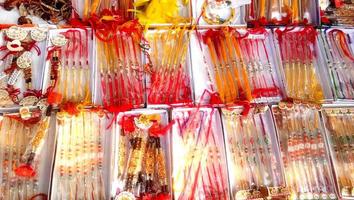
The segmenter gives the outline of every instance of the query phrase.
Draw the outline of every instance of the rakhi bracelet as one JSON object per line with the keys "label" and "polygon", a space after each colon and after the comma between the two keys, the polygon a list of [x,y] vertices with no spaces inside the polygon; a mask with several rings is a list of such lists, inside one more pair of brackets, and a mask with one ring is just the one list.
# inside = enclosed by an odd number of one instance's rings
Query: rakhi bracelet
{"label": "rakhi bracelet", "polygon": [[354,196],[353,189],[354,185],[352,179],[346,175],[350,173],[350,169],[353,165],[353,157],[352,157],[354,138],[352,133],[353,127],[351,124],[353,123],[353,108],[329,108],[324,110],[325,118],[325,123],[326,127],[329,132],[330,136],[330,148],[334,153],[334,158],[337,164],[334,166],[337,176],[337,180],[339,185],[340,193],[343,197],[348,196]]}
{"label": "rakhi bracelet", "polygon": [[[157,197],[163,195],[169,196],[170,191],[166,165],[165,150],[161,145],[161,140],[168,129],[161,128],[160,115],[158,114],[141,114],[135,115],[125,114],[119,122],[121,130],[119,140],[123,140],[118,143],[123,145],[119,147],[118,156],[127,159],[123,160],[119,158],[117,167],[118,172],[117,177],[123,187],[118,187],[116,193],[118,198],[128,195],[141,198],[146,197]],[[128,139],[129,144],[126,143]],[[121,148],[127,148],[124,150]]]}
{"label": "rakhi bracelet", "polygon": [[[280,141],[281,147],[286,142],[288,146],[287,149],[282,148],[281,153],[287,156],[286,166],[285,169],[290,188],[292,192],[292,196],[302,198],[326,198],[333,199],[337,198],[334,192],[334,188],[331,181],[332,180],[327,157],[327,150],[324,144],[323,136],[320,130],[320,125],[318,108],[311,105],[292,104],[290,103],[287,104],[281,103],[278,110],[276,112],[279,117],[276,117],[276,123],[281,132]],[[295,164],[299,162],[299,166]]]}
{"label": "rakhi bracelet", "polygon": [[[276,73],[275,67],[271,64],[270,60],[271,58],[266,46],[266,42],[269,41],[268,33],[265,29],[255,30],[251,29],[245,37],[241,39],[241,43],[244,57],[248,60],[249,64],[248,73],[250,78],[252,90],[252,95],[255,99],[260,97],[260,99],[265,98],[281,97],[281,93],[279,85],[279,81],[275,78],[276,76],[275,71]],[[264,55],[262,58],[262,53]]]}
{"label": "rakhi bracelet", "polygon": [[10,0],[6,0],[2,6],[7,10],[11,10],[16,7],[18,7],[21,16],[18,20],[18,24],[30,24],[33,22],[27,17],[29,14],[37,16],[41,18],[46,21],[50,21],[54,23],[58,23],[63,20],[70,20],[72,10],[71,1],[67,0],[57,0],[59,1],[51,0],[47,1],[41,0],[29,0],[31,1],[17,0],[14,1]]}
{"label": "rakhi bracelet", "polygon": [[141,56],[140,47],[139,45],[141,41],[141,26],[135,22],[126,22],[132,27],[125,29],[123,27],[116,27],[120,30],[111,37],[112,42],[98,40],[99,56],[101,58],[99,64],[100,78],[102,97],[102,105],[108,109],[113,111],[121,108],[125,110],[131,107],[140,107],[145,101],[143,94],[144,90],[143,77],[144,70],[140,60]]}
{"label": "rakhi bracelet", "polygon": [[[186,59],[188,48],[188,42],[184,42],[189,40],[189,34],[184,26],[182,29],[178,28],[178,29],[163,31],[159,31],[149,34],[148,37],[149,45],[152,50],[152,56],[148,55],[148,59],[151,58],[149,72],[151,84],[147,85],[148,89],[148,102],[154,104],[168,104],[189,103],[191,100],[189,81],[190,80],[187,69],[186,63]],[[173,53],[171,49],[177,49],[177,51]],[[170,43],[166,43],[165,41],[170,41]]]}
{"label": "rakhi bracelet", "polygon": [[[316,54],[315,51],[317,36],[317,32],[311,27],[306,27],[300,30],[294,31],[292,29],[276,30],[278,36],[278,40],[280,44],[280,48],[282,55],[284,73],[286,84],[285,84],[287,95],[291,98],[303,100],[307,99],[308,100],[318,102],[324,98],[324,94],[319,77],[316,73],[318,70],[318,66],[315,65]],[[300,89],[296,87],[296,83],[302,86]],[[301,78],[302,82],[296,82]]]}
{"label": "rakhi bracelet", "polygon": [[[0,48],[4,53],[1,59],[5,61],[3,66],[4,70],[2,73],[1,85],[5,87],[0,89],[1,93],[2,105],[6,106],[10,104],[10,99],[13,103],[11,104],[18,104],[22,106],[33,106],[39,103],[39,102],[43,97],[42,93],[34,88],[32,82],[32,61],[34,54],[40,55],[41,51],[37,44],[45,40],[47,34],[47,30],[42,28],[32,28],[28,30],[16,26],[12,26],[4,31],[5,35],[4,40],[6,41],[6,45]],[[23,73],[26,91],[22,94],[24,98],[20,99],[20,88],[14,88]]]}
{"label": "rakhi bracelet", "polygon": [[336,77],[334,81],[335,86],[336,94],[339,98],[345,98],[350,99],[354,98],[354,87],[352,83],[351,77],[347,75],[349,69],[353,64],[354,58],[349,48],[349,45],[347,39],[347,35],[342,31],[337,29],[333,29],[328,32],[326,39],[329,42],[326,44],[330,46],[329,53],[332,59],[332,68],[329,68],[332,72]]}
{"label": "rakhi bracelet", "polygon": [[[62,198],[89,197],[91,196],[99,199],[104,198],[102,170],[103,165],[102,156],[102,143],[101,138],[102,122],[101,114],[88,111],[83,111],[76,116],[71,116],[65,113],[59,113],[57,116],[57,120],[59,127],[60,140],[58,142],[58,150],[59,154],[57,157],[58,161],[55,167],[55,172],[58,189],[58,195],[53,198],[57,199]],[[88,121],[91,127],[88,127],[86,123]]]}
{"label": "rakhi bracelet", "polygon": [[[10,127],[12,131],[7,133],[2,143],[5,144],[5,150],[1,150],[2,154],[0,157],[2,158],[2,164],[4,168],[2,176],[3,177],[1,187],[0,185],[0,190],[3,191],[3,198],[18,198],[16,197],[30,198],[38,192],[38,187],[39,181],[37,178],[37,173],[33,173],[33,169],[37,169],[40,162],[37,158],[35,163],[28,169],[22,166],[22,156],[25,156],[26,146],[31,144],[31,140],[27,140],[26,136],[31,138],[39,135],[36,132],[47,128],[41,126],[40,124],[35,124],[31,125],[25,124],[21,121],[15,116],[11,115],[5,115],[3,119],[4,120],[0,131],[4,136],[4,127],[7,131]],[[32,141],[36,141],[35,139]]]}
{"label": "rakhi bracelet", "polygon": [[175,198],[224,198],[228,192],[228,188],[223,179],[224,170],[223,166],[225,165],[223,156],[221,158],[221,149],[215,146],[220,143],[216,139],[216,131],[212,124],[213,124],[215,110],[202,110],[197,109],[189,111],[178,111],[178,113],[174,113],[174,118],[177,122],[178,126],[178,131],[174,136],[179,136],[178,143],[183,146],[173,146],[173,148],[183,148],[185,156],[182,155],[178,156],[184,159],[178,161],[175,166],[173,173],[174,179],[174,184]]}

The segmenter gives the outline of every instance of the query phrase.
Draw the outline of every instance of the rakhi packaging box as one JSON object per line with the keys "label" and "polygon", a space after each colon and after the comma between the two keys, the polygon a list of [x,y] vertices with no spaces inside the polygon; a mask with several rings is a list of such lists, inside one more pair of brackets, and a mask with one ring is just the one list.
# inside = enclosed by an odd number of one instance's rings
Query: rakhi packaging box
{"label": "rakhi packaging box", "polygon": [[178,108],[172,110],[172,119],[174,123],[172,130],[172,181],[173,195],[174,199],[230,199],[225,148],[223,135],[219,113],[218,109],[212,108],[201,108],[196,107],[192,108]]}
{"label": "rakhi packaging box", "polygon": [[193,103],[193,91],[191,67],[190,47],[189,43],[190,39],[190,31],[185,27],[177,29],[164,29],[150,30],[146,32],[145,37],[149,45],[149,47],[144,55],[146,66],[148,67],[146,75],[146,89],[147,103],[148,107],[155,107],[164,105],[173,106],[178,106],[189,105]]}
{"label": "rakhi packaging box", "polygon": [[281,103],[272,107],[272,109],[277,129],[284,169],[285,179],[291,194],[290,198],[301,199],[338,199],[337,195],[332,172],[330,166],[330,156],[325,137],[324,130],[321,123],[319,111],[319,106],[309,104],[291,103]]}
{"label": "rakhi packaging box", "polygon": [[226,150],[228,168],[231,194],[232,199],[259,199],[272,198],[276,199],[287,198],[290,194],[285,182],[285,176],[283,172],[282,159],[281,161],[280,149],[274,125],[271,111],[269,107],[265,105],[251,107],[241,106],[222,109],[222,119],[224,130]]}
{"label": "rakhi packaging box", "polygon": [[23,119],[19,113],[13,113],[1,115],[0,138],[0,153],[1,167],[0,171],[1,181],[0,192],[1,190],[0,199],[22,199],[43,198],[47,198],[50,187],[51,168],[54,160],[54,154],[55,134],[51,134],[55,132],[52,127],[55,123],[55,118],[49,116],[27,119]]}
{"label": "rakhi packaging box", "polygon": [[352,153],[353,139],[354,107],[349,105],[339,105],[341,104],[333,105],[328,104],[323,106],[322,113],[322,119],[325,127],[326,133],[326,140],[328,144],[331,157],[332,165],[334,172],[335,184],[338,194],[341,199],[354,199],[353,170],[353,162]]}
{"label": "rakhi packaging box", "polygon": [[118,116],[116,130],[112,137],[112,159],[110,165],[111,177],[110,175],[111,183],[108,188],[111,188],[111,197],[118,198],[149,198],[168,199],[172,198],[171,171],[171,154],[170,150],[171,144],[171,137],[170,132],[171,124],[168,120],[168,114],[166,110],[139,109],[122,113]]}

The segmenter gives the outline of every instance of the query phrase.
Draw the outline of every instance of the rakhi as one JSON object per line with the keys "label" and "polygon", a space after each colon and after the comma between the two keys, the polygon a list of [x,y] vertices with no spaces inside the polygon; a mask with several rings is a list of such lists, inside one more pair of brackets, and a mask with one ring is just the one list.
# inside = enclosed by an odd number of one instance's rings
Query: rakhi
{"label": "rakhi", "polygon": [[143,77],[144,70],[140,60],[141,56],[140,45],[142,37],[142,28],[136,21],[132,21],[117,27],[120,30],[114,35],[112,35],[110,39],[112,42],[98,40],[99,57],[101,58],[98,65],[99,66],[102,97],[103,105],[109,110],[116,112],[121,109],[128,109],[141,106],[144,102],[144,98],[143,94],[144,90]]}
{"label": "rakhi", "polygon": [[[319,66],[315,66],[314,62],[317,58],[315,50],[316,45],[317,33],[312,27],[305,27],[305,28],[298,30],[289,29],[281,30],[280,29],[276,30],[278,37],[279,44],[282,57],[284,73],[286,84],[286,89],[288,97],[302,100],[319,101],[324,98],[323,90],[319,78],[316,74]],[[301,80],[296,84],[301,84],[302,88],[297,87],[295,82]]]}
{"label": "rakhi", "polygon": [[317,109],[311,105],[292,104],[288,103],[286,106],[283,102],[278,108],[274,108],[276,119],[276,124],[281,131],[280,134],[280,142],[283,159],[285,159],[285,171],[287,175],[287,182],[292,191],[292,196],[300,198],[306,198],[310,199],[317,198],[325,198],[336,199],[327,157],[327,152],[322,134],[320,130],[319,114]]}
{"label": "rakhi", "polygon": [[[53,53],[55,59],[59,59],[58,57],[59,52],[61,56],[60,61],[55,61],[52,69],[51,76],[60,76],[59,80],[57,83],[56,88],[54,88],[55,92],[61,95],[63,103],[71,102],[76,103],[82,103],[85,105],[90,104],[91,100],[90,73],[90,66],[88,57],[89,39],[88,30],[70,29],[63,33],[59,33],[59,39],[55,38],[50,41],[54,42]],[[55,41],[60,39],[64,41]],[[61,67],[58,67],[59,63]],[[58,44],[54,44],[57,42]],[[61,37],[64,36],[65,38]]]}
{"label": "rakhi", "polygon": [[353,115],[353,108],[329,108],[324,110],[325,118],[325,123],[326,127],[329,132],[330,140],[329,142],[331,151],[333,152],[335,162],[334,169],[336,173],[336,177],[339,185],[339,191],[341,196],[345,197],[354,195],[354,185],[351,170],[354,164],[353,156],[353,137],[352,132],[354,127],[352,125],[354,120]]}
{"label": "rakhi", "polygon": [[103,121],[103,116],[99,111],[95,113],[88,111],[82,111],[76,116],[72,116],[66,113],[58,113],[57,117],[58,129],[58,143],[56,159],[57,161],[54,167],[55,184],[58,186],[56,194],[51,196],[53,199],[72,198],[80,198],[91,197],[95,199],[100,199],[105,198],[102,170],[103,162],[102,130],[104,130]]}
{"label": "rakhi", "polygon": [[170,195],[170,191],[167,170],[166,151],[165,147],[162,147],[162,141],[166,139],[165,134],[169,130],[162,127],[159,114],[125,114],[121,119],[119,123],[121,127],[121,132],[119,138],[118,163],[117,174],[120,185],[116,190],[117,199],[129,196],[139,198],[158,198],[167,199]]}
{"label": "rakhi", "polygon": [[[38,133],[43,131],[43,133],[47,131],[47,127],[43,126],[40,124],[25,124],[17,115],[5,115],[2,120],[0,131],[1,137],[2,148],[0,157],[3,166],[2,175],[2,180],[0,185],[1,197],[5,199],[18,198],[29,199],[36,195],[39,190],[38,174],[33,172],[38,169],[38,166],[41,161],[37,156],[40,150],[39,146],[34,148],[36,152],[33,152],[31,157],[36,161],[31,163],[31,167],[27,169],[27,168],[21,166],[25,158],[28,162],[26,148],[27,146],[33,147],[34,143],[43,143],[45,139],[44,135]],[[46,124],[45,120],[40,123]]]}
{"label": "rakhi", "polygon": [[[152,52],[149,71],[150,73],[150,85],[147,85],[148,89],[148,103],[155,104],[170,104],[191,103],[191,90],[189,84],[189,76],[188,69],[186,65],[186,60],[188,49],[189,34],[186,29],[186,27],[174,29],[168,30],[166,31],[168,32],[160,31],[153,33],[148,38],[149,45]],[[172,49],[176,49],[175,53]]]}
{"label": "rakhi", "polygon": [[[212,125],[215,111],[211,110],[202,110],[197,109],[189,111],[179,111],[178,116],[176,112],[175,120],[177,120],[179,135],[181,144],[180,148],[185,149],[184,154],[188,155],[179,160],[173,172],[175,198],[182,199],[189,198],[210,198],[225,199],[227,198],[228,188],[225,179],[225,172],[223,167],[225,161],[220,148],[221,143],[217,138],[215,131]],[[177,146],[172,148],[178,148]]]}
{"label": "rakhi", "polygon": [[[47,30],[42,28],[33,28],[29,30],[26,30],[20,27],[13,26],[5,30],[4,39],[7,45],[0,47],[0,51],[5,52],[2,56],[4,70],[2,73],[0,86],[4,87],[0,89],[0,98],[2,101],[2,106],[9,106],[11,100],[13,104],[18,104],[22,106],[35,106],[42,97],[42,93],[34,88],[32,82],[32,59],[35,53],[39,56],[41,52],[40,48],[36,44],[43,41],[46,39]],[[26,89],[21,100],[20,88],[15,88],[21,76],[23,74],[25,85],[21,86]]]}
{"label": "rakhi", "polygon": [[[239,46],[236,40],[232,34],[228,33],[223,34],[229,30],[209,30],[203,35],[203,42],[207,45],[212,64],[212,69],[206,66],[208,73],[210,77],[210,82],[215,86],[220,98],[223,103],[231,104],[239,98],[243,99],[248,97],[247,93],[248,81],[247,73],[244,68],[243,64],[238,65],[237,61],[242,61],[242,58],[240,56]],[[242,88],[241,82],[241,78],[239,70],[241,70],[242,77],[246,88]],[[226,52],[231,52],[232,54],[230,54],[233,58],[228,59]],[[232,41],[234,46],[230,45],[229,41]],[[233,54],[234,49],[235,47],[235,54]],[[238,69],[239,66],[242,69]]]}
{"label": "rakhi", "polygon": [[266,46],[267,41],[269,41],[268,33],[265,29],[255,30],[250,29],[246,35],[240,39],[240,45],[242,52],[244,56],[248,61],[248,72],[251,83],[252,90],[252,94],[254,98],[266,98],[281,97],[281,92],[279,88],[279,82],[276,78],[276,73],[275,67],[270,61],[272,55],[269,52],[269,47]]}
{"label": "rakhi", "polygon": [[41,18],[46,21],[50,21],[54,23],[58,23],[63,20],[69,20],[71,16],[72,9],[71,0],[45,0],[47,1],[41,0],[6,0],[2,6],[7,10],[11,10],[16,7],[20,10],[20,15],[23,16],[18,19],[19,24],[27,24],[28,22],[32,23],[28,18],[24,18],[29,14],[37,16]]}
{"label": "rakhi", "polygon": [[[350,74],[350,69],[353,65],[354,57],[351,52],[350,47],[347,40],[347,35],[342,31],[337,29],[333,29],[328,32],[327,37],[327,41],[328,41],[327,45],[330,45],[329,49],[332,54],[331,67],[333,81],[335,85],[336,94],[339,98],[343,98],[350,99],[354,98],[354,86],[352,78],[347,74]],[[333,76],[336,75],[336,77]]]}

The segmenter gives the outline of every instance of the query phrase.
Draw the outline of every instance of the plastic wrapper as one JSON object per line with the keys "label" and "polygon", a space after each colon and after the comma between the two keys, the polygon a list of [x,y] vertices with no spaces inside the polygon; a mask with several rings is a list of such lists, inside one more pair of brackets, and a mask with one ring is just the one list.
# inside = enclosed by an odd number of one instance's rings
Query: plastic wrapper
{"label": "plastic wrapper", "polygon": [[171,185],[171,180],[170,133],[171,124],[168,123],[168,116],[166,111],[160,110],[140,109],[140,110],[121,113],[118,117],[118,122],[114,126],[116,131],[113,137],[113,158],[111,164],[112,178],[111,193],[112,197],[119,199],[129,198],[154,199],[170,199],[172,194]]}
{"label": "plastic wrapper", "polygon": [[232,199],[251,199],[280,198],[287,198],[289,192],[285,184],[285,180],[277,137],[270,110],[267,106],[244,107],[240,107],[226,108],[222,109],[222,118],[224,130],[229,173],[230,187]]}
{"label": "plastic wrapper", "polygon": [[236,104],[241,101],[266,102],[278,101],[282,98],[283,88],[278,67],[277,55],[272,40],[273,37],[270,31],[265,29],[239,29],[226,28],[222,29],[210,29],[206,31],[201,31],[191,36],[192,54],[192,58],[200,57],[204,59],[192,59],[193,81],[196,101],[206,105],[208,103],[229,105]]}
{"label": "plastic wrapper", "polygon": [[189,41],[189,31],[185,28],[173,30],[175,29],[150,31],[146,33],[145,37],[148,41],[150,49],[145,55],[145,59],[149,67],[147,71],[147,104],[153,106],[164,104],[171,105],[183,105],[192,103],[191,69]]}
{"label": "plastic wrapper", "polygon": [[253,0],[251,4],[248,7],[246,17],[247,15],[247,21],[252,24],[273,25],[283,25],[295,23],[300,23],[316,25],[320,24],[319,8],[318,1],[308,0]]}
{"label": "plastic wrapper", "polygon": [[42,81],[46,42],[48,29],[35,27],[29,28],[22,28],[17,26],[13,26],[5,29],[1,32],[1,50],[0,54],[1,58],[0,73],[0,107],[27,106],[34,106],[41,103],[46,96],[45,92],[42,93]]}
{"label": "plastic wrapper", "polygon": [[181,108],[172,110],[172,118],[175,122],[172,132],[172,167],[173,165],[172,175],[174,199],[229,199],[229,191],[226,158],[221,123],[217,109],[209,108]]}
{"label": "plastic wrapper", "polygon": [[0,186],[0,199],[29,199],[37,197],[47,197],[49,189],[50,175],[50,168],[54,150],[51,146],[54,142],[54,137],[48,135],[50,117],[46,117],[39,121],[30,123],[23,121],[18,114],[9,114],[2,117],[0,132],[0,139],[1,143],[0,154],[0,158],[2,165],[0,172],[2,178]]}
{"label": "plastic wrapper", "polygon": [[290,27],[275,29],[276,45],[280,53],[282,74],[284,82],[286,94],[288,98],[313,102],[319,102],[333,98],[330,85],[329,74],[324,56],[321,52],[322,46],[320,46],[319,38],[316,31],[313,27],[307,26],[303,28],[297,27],[288,28]]}
{"label": "plastic wrapper", "polygon": [[336,184],[339,196],[343,199],[354,199],[354,177],[353,168],[354,164],[353,155],[354,133],[353,135],[354,113],[354,107],[346,105],[325,105],[322,111],[323,117],[323,121],[325,125],[326,131],[326,137],[331,155],[332,164],[334,171]]}
{"label": "plastic wrapper", "polygon": [[273,106],[272,108],[278,132],[278,136],[284,168],[286,183],[291,193],[290,199],[337,199],[336,191],[332,173],[331,173],[329,152],[327,147],[323,128],[321,124],[318,106],[310,105],[286,103],[280,103],[279,106]]}
{"label": "plastic wrapper", "polygon": [[45,74],[43,84],[44,91],[48,94],[48,102],[55,105],[72,103],[75,104],[91,105],[93,98],[93,79],[95,71],[93,67],[93,41],[91,35],[91,29],[84,29],[73,28],[69,29],[57,29],[49,31],[49,41],[47,46],[48,52],[46,58],[46,66],[44,74]]}
{"label": "plastic wrapper", "polygon": [[354,31],[350,29],[341,29],[333,28],[319,32],[321,33],[320,42],[323,48],[321,48],[327,62],[327,65],[329,69],[334,100],[353,100],[354,98],[353,72],[352,68],[354,63],[354,55],[352,50],[354,47],[351,41],[354,39]]}
{"label": "plastic wrapper", "polygon": [[55,161],[52,172],[52,181],[50,193],[50,199],[68,199],[72,198],[83,199],[87,198],[98,199],[104,199],[108,194],[108,189],[105,187],[107,178],[104,171],[107,169],[107,161],[108,157],[105,157],[106,130],[107,124],[104,113],[97,111],[83,111],[74,116],[60,111],[56,116],[57,128],[57,145],[55,146],[56,152],[55,157]]}

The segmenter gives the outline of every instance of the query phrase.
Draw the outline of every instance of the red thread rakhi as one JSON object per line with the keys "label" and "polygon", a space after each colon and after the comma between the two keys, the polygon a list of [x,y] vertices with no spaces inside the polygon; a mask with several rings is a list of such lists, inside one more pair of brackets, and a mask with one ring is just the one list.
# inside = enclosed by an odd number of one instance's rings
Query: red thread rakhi
{"label": "red thread rakhi", "polygon": [[248,65],[249,79],[251,83],[252,93],[253,98],[258,100],[269,101],[274,101],[273,98],[280,99],[282,95],[280,88],[280,83],[278,76],[277,69],[275,63],[274,55],[270,53],[271,47],[270,43],[271,39],[267,30],[260,28],[262,29],[249,29],[247,37],[240,39],[240,42],[242,53],[247,61]]}
{"label": "red thread rakhi", "polygon": [[146,52],[146,58],[149,67],[148,72],[148,80],[147,91],[148,93],[147,98],[148,104],[187,104],[192,102],[190,84],[190,79],[186,59],[188,59],[189,51],[189,34],[185,28],[181,29],[151,32],[147,33],[147,39],[149,43],[149,50],[150,54]]}
{"label": "red thread rakhi", "polygon": [[131,112],[125,112],[119,121],[120,128],[117,157],[117,163],[115,163],[114,178],[117,182],[118,187],[112,189],[116,190],[117,198],[125,196],[135,197],[141,199],[162,199],[169,198],[171,194],[170,182],[167,168],[170,159],[167,153],[169,148],[166,144],[168,143],[167,139],[169,138],[168,133],[173,124],[172,122],[166,125],[162,125],[163,121],[167,120],[167,112],[150,113],[148,109],[147,111]]}
{"label": "red thread rakhi", "polygon": [[330,72],[331,72],[331,76],[333,83],[334,94],[336,98],[345,99],[354,99],[354,86],[352,82],[352,77],[350,71],[352,66],[354,62],[354,54],[351,53],[350,46],[351,38],[348,33],[344,32],[348,30],[331,29],[326,33],[322,33],[322,39],[327,51],[325,51]]}
{"label": "red thread rakhi", "polygon": [[108,108],[117,107],[127,107],[128,104],[130,108],[143,106],[145,101],[144,96],[144,68],[141,61],[141,53],[140,44],[142,40],[142,26],[136,21],[130,21],[128,22],[116,27],[116,32],[107,38],[103,38],[103,40],[97,40],[98,54],[98,59],[97,61],[100,74],[100,88],[102,96],[101,99],[104,107]]}
{"label": "red thread rakhi", "polygon": [[[332,174],[330,170],[326,146],[324,140],[324,135],[321,131],[321,124],[318,107],[304,104],[287,104],[286,107],[283,103],[273,107],[273,111],[278,131],[281,150],[281,154],[284,160],[285,173],[286,177],[286,182],[291,192],[291,196],[297,197],[302,196],[309,198],[309,196],[327,196],[334,199],[337,198],[335,191]],[[311,174],[307,173],[309,169],[313,170]]]}
{"label": "red thread rakhi", "polygon": [[[67,29],[66,31],[59,33],[51,37],[52,44],[53,46],[51,51],[56,52],[52,59],[53,60],[52,64],[51,79],[59,79],[53,83],[54,87],[51,90],[60,95],[63,103],[71,102],[77,104],[87,105],[91,103],[91,69],[89,61],[89,31],[85,29]],[[64,41],[60,44],[56,45],[58,38],[60,38]]]}
{"label": "red thread rakhi", "polygon": [[218,92],[223,103],[230,105],[234,104],[240,101],[246,100],[250,101],[254,99],[258,101],[273,101],[282,97],[280,86],[280,82],[278,79],[278,72],[275,67],[273,55],[269,51],[270,38],[268,32],[264,29],[250,29],[241,33],[234,29],[228,28],[221,30],[208,30],[203,36],[203,41],[208,47],[208,51],[211,62],[214,69],[207,69],[211,75],[211,82],[215,85]]}
{"label": "red thread rakhi", "polygon": [[[37,76],[33,76],[32,71],[33,59],[41,55],[41,49],[36,45],[45,40],[47,35],[47,29],[30,27],[32,28],[24,28],[17,26],[12,26],[4,30],[4,46],[0,46],[1,56],[1,60],[4,60],[3,66],[4,70],[1,74],[0,85],[1,106],[6,106],[14,104],[18,104],[22,106],[32,106],[37,105],[44,96],[37,90],[42,88],[34,88],[33,82],[32,78]],[[23,75],[25,84],[20,86],[20,88],[16,88],[18,83],[22,73]],[[20,90],[25,92],[21,94]]]}
{"label": "red thread rakhi", "polygon": [[306,100],[318,102],[324,99],[324,92],[321,84],[322,84],[319,74],[318,75],[320,65],[315,60],[320,58],[317,54],[316,49],[317,31],[313,27],[307,26],[303,28],[285,28],[284,30],[278,29],[275,31],[278,39],[280,48],[284,74],[285,86],[287,93],[287,97],[295,99]]}
{"label": "red thread rakhi", "polygon": [[228,188],[226,170],[225,166],[226,162],[223,150],[223,137],[217,134],[220,127],[217,124],[217,110],[210,108],[188,108],[173,110],[173,118],[176,122],[173,129],[173,142],[172,151],[177,153],[173,153],[173,186],[175,199],[203,199],[214,198],[228,199]]}

